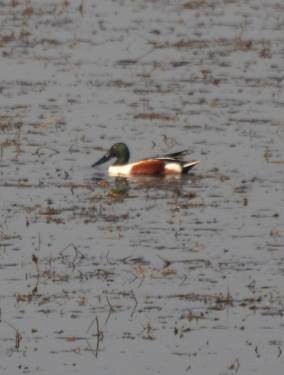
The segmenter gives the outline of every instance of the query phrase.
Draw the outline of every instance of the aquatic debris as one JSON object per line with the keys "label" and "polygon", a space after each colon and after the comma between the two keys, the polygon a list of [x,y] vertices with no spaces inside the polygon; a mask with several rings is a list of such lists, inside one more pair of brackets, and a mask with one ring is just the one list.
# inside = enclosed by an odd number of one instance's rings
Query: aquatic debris
{"label": "aquatic debris", "polygon": [[134,116],[134,119],[138,119],[149,120],[154,121],[152,120],[170,121],[175,121],[176,119],[176,117],[172,115],[165,114],[152,112],[140,113]]}

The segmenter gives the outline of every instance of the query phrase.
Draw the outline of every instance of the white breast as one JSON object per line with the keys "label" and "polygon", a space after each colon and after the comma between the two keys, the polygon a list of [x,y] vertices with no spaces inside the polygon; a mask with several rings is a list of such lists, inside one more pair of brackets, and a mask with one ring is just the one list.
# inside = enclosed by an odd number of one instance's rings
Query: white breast
{"label": "white breast", "polygon": [[122,165],[114,165],[109,167],[108,169],[108,173],[109,175],[114,177],[123,176],[129,176],[130,174],[131,169],[134,163],[130,163],[132,164]]}

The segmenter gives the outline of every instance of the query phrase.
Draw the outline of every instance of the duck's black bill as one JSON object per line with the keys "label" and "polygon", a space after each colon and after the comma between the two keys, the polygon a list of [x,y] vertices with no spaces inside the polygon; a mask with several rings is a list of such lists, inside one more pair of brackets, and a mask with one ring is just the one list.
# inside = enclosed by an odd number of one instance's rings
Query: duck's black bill
{"label": "duck's black bill", "polygon": [[108,153],[106,154],[100,159],[91,166],[94,167],[95,167],[104,163],[111,159],[113,157]]}

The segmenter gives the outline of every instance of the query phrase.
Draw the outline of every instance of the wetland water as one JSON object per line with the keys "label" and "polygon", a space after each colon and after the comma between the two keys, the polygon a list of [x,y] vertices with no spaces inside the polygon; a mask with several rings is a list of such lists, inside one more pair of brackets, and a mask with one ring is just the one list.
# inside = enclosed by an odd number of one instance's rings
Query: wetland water
{"label": "wetland water", "polygon": [[[71,1],[2,0],[0,4],[0,121],[1,165],[0,277],[1,283],[0,374],[174,374],[283,374],[284,291],[284,213],[284,152],[283,69],[284,41],[283,4],[277,0],[113,1]],[[189,147],[193,157],[202,161],[189,175],[179,179],[146,178],[121,180],[106,177],[106,165],[93,169],[89,167],[113,144],[120,141],[128,143],[133,160],[150,155],[172,152]]]}

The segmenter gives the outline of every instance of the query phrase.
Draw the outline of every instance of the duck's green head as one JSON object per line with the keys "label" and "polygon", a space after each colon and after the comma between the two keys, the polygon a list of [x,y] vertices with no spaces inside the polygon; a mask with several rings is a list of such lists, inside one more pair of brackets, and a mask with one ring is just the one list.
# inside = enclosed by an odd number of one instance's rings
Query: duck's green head
{"label": "duck's green head", "polygon": [[130,155],[128,147],[123,143],[117,143],[113,145],[112,146],[108,152],[100,159],[95,163],[91,166],[94,167],[104,163],[113,158],[116,158],[114,165],[122,165],[126,164],[129,160]]}

